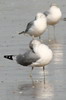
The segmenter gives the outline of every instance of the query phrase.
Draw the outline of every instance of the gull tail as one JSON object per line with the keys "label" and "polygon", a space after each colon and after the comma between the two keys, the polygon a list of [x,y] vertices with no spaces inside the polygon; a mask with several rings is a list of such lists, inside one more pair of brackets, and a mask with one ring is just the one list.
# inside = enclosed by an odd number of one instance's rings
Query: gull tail
{"label": "gull tail", "polygon": [[63,21],[66,21],[66,18],[62,18]]}
{"label": "gull tail", "polygon": [[21,35],[19,34],[25,34],[25,31],[23,31],[17,34]]}
{"label": "gull tail", "polygon": [[4,58],[11,60],[12,60],[16,59],[16,55],[4,55]]}

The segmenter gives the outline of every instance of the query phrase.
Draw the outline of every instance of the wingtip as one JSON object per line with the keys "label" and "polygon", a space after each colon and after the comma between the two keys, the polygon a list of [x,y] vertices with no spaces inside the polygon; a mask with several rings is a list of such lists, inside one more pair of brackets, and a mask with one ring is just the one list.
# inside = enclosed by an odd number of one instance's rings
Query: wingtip
{"label": "wingtip", "polygon": [[13,55],[4,55],[4,58],[11,60],[13,60]]}
{"label": "wingtip", "polygon": [[17,34],[19,34],[20,35],[26,33],[23,31]]}

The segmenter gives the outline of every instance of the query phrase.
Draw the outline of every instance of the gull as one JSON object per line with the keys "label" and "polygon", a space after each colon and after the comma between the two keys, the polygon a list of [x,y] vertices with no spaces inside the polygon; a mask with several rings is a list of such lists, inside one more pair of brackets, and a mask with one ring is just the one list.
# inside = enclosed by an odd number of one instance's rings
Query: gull
{"label": "gull", "polygon": [[46,16],[42,13],[37,13],[35,17],[35,20],[32,21],[27,24],[25,31],[20,32],[19,34],[28,34],[34,38],[35,37],[39,37],[40,39],[40,35],[42,35],[45,31],[47,27],[47,21]]}
{"label": "gull", "polygon": [[52,25],[54,28],[54,39],[55,37],[55,26],[60,20],[62,16],[62,13],[60,9],[56,4],[52,4],[49,9],[50,10],[45,11],[44,14],[45,15],[47,19],[47,23],[48,25]]}
{"label": "gull", "polygon": [[[46,45],[42,43],[38,40],[32,40],[31,42],[30,40],[29,47],[30,49],[25,52],[24,54],[12,55],[4,55],[4,59],[5,58],[12,60],[13,60],[15,56],[16,60],[16,62],[21,65],[24,66],[31,66],[32,70],[31,69],[31,73],[34,67],[43,67],[43,71],[45,71],[45,66],[49,64],[51,61],[53,57],[53,53],[51,49]],[[45,72],[44,74],[44,84],[45,82]]]}

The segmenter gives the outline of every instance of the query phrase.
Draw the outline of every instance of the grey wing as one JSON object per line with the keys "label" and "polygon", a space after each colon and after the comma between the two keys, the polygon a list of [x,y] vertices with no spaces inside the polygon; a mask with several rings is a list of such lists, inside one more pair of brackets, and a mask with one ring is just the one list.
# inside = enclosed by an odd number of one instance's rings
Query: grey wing
{"label": "grey wing", "polygon": [[39,59],[40,59],[35,53],[30,50],[25,53],[26,54],[21,55],[21,54],[17,56],[16,60],[18,64],[20,64],[24,66],[27,66],[33,63],[34,62],[35,62]]}
{"label": "grey wing", "polygon": [[45,16],[48,16],[49,12],[50,11],[46,11],[44,12]]}
{"label": "grey wing", "polygon": [[28,23],[25,31],[26,33],[32,26],[34,21],[32,21]]}

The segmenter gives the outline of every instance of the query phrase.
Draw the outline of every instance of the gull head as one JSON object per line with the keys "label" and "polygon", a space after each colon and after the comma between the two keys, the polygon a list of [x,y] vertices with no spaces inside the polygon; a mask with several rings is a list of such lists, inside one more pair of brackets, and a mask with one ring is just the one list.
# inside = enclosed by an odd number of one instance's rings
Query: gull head
{"label": "gull head", "polygon": [[35,19],[44,18],[45,18],[45,15],[42,13],[37,13],[36,17],[35,18]]}
{"label": "gull head", "polygon": [[40,45],[42,43],[40,41],[36,40],[31,40],[29,45],[30,49],[34,50],[33,49],[33,48]]}
{"label": "gull head", "polygon": [[59,6],[55,3],[53,3],[49,6],[52,7],[53,6],[57,7]]}

